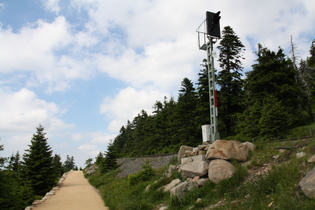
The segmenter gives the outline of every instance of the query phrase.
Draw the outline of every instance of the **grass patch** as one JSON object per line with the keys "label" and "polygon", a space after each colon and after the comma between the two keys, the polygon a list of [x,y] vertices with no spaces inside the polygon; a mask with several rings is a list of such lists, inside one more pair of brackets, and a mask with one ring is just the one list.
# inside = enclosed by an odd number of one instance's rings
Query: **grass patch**
{"label": "grass patch", "polygon": [[287,136],[288,139],[293,138],[299,138],[311,136],[314,136],[315,130],[315,123],[311,123],[313,124],[310,124],[302,126],[297,127],[292,129]]}
{"label": "grass patch", "polygon": [[[308,170],[309,166],[302,160],[295,159],[287,163],[275,166],[269,173],[269,174],[260,178],[259,180],[251,182],[247,184],[243,185],[236,191],[229,193],[235,195],[234,199],[230,199],[224,207],[217,209],[225,209],[229,208],[234,209],[269,209],[268,205],[270,205],[272,209],[314,209],[315,201],[307,198],[300,192],[297,186],[298,183],[306,173],[303,172]],[[234,196],[229,196],[227,197],[231,198]]]}

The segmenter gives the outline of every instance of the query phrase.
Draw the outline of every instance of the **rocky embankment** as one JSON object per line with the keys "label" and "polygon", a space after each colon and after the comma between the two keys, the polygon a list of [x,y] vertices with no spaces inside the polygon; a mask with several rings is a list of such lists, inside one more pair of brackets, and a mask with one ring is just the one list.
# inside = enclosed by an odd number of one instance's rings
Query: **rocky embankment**
{"label": "rocky embankment", "polygon": [[[250,142],[246,142],[242,143],[237,141],[218,140],[210,144],[205,142],[197,147],[181,146],[178,155],[179,165],[171,165],[166,176],[170,178],[173,172],[181,172],[182,177],[186,177],[185,182],[178,179],[171,180],[173,181],[159,189],[165,192],[169,192],[171,196],[175,196],[180,199],[184,198],[185,194],[202,186],[207,182],[212,182],[216,184],[223,180],[232,178],[236,171],[236,167],[232,164],[233,160],[241,162],[249,161],[250,153],[255,151],[256,146]],[[315,199],[315,168],[312,168],[298,184],[302,191],[308,198]],[[315,155],[314,155],[308,159],[308,162],[315,162]],[[300,158],[301,154],[297,152],[296,157]],[[267,173],[271,168],[270,166],[265,173]]]}
{"label": "rocky embankment", "polygon": [[47,192],[44,197],[41,197],[43,198],[39,200],[35,200],[32,204],[32,205],[25,208],[25,210],[30,210],[34,208],[45,201],[50,198],[54,195],[55,195],[58,190],[60,190],[61,186],[62,186],[64,181],[66,177],[69,172],[66,173],[65,172],[61,178],[60,178],[55,187],[52,188],[51,191]]}
{"label": "rocky embankment", "polygon": [[234,160],[243,162],[249,159],[250,152],[254,152],[255,148],[254,144],[250,142],[246,142],[242,143],[237,141],[218,140],[211,144],[205,142],[197,147],[181,146],[178,155],[179,165],[170,165],[167,177],[171,177],[172,173],[176,171],[181,173],[182,177],[186,177],[186,181],[182,181],[178,179],[173,180],[168,184],[161,188],[165,192],[169,191],[171,196],[175,196],[182,199],[188,191],[194,190],[202,186],[207,182],[210,181],[214,183],[218,183],[222,180],[232,178],[236,171],[235,166],[229,161]]}

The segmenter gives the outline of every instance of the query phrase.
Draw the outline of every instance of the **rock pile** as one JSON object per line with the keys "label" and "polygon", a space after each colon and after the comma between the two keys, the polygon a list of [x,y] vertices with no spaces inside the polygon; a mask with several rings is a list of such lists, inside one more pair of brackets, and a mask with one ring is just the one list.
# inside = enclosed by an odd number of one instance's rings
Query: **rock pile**
{"label": "rock pile", "polygon": [[195,189],[203,185],[208,181],[215,183],[219,183],[221,180],[232,178],[237,169],[229,161],[233,160],[242,161],[247,161],[249,157],[250,152],[255,150],[255,145],[250,142],[246,142],[242,143],[238,141],[217,140],[211,144],[205,142],[197,147],[181,146],[178,155],[178,159],[181,164],[177,166],[171,165],[168,172],[167,177],[170,177],[173,172],[177,171],[181,173],[182,177],[187,177],[186,181],[183,182],[178,179],[172,181],[163,187],[164,192],[170,191],[171,196],[175,196],[181,199],[184,197],[187,192]]}

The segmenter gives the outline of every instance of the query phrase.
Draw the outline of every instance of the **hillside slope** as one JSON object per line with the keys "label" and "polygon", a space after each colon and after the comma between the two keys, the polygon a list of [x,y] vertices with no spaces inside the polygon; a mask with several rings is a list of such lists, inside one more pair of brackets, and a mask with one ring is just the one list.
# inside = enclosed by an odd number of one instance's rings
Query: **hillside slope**
{"label": "hillside slope", "polygon": [[[252,153],[250,160],[244,163],[234,163],[238,170],[232,179],[222,181],[218,184],[208,183],[202,187],[192,192],[189,192],[184,199],[180,200],[170,197],[168,193],[164,193],[156,190],[176,178],[181,178],[179,173],[174,173],[171,178],[167,178],[163,175],[167,172],[168,166],[154,171],[155,175],[150,177],[147,181],[140,182],[136,184],[130,184],[128,178],[117,179],[115,177],[118,171],[113,171],[104,175],[97,173],[89,177],[90,182],[99,189],[106,204],[112,209],[160,209],[161,206],[166,206],[170,209],[267,209],[313,209],[315,205],[315,201],[307,198],[299,188],[297,184],[305,175],[309,171],[315,166],[315,163],[310,163],[306,160],[311,156],[315,154],[315,138],[308,138],[291,141],[271,142],[255,142],[257,147],[255,152]],[[305,152],[305,156],[298,158],[297,153]],[[145,190],[149,184],[151,189]]]}

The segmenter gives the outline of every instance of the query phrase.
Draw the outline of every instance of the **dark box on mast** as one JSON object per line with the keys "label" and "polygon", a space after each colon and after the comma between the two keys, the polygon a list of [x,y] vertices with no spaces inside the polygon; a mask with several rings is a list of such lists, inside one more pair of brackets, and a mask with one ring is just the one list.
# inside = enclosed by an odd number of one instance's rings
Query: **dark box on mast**
{"label": "dark box on mast", "polygon": [[221,16],[220,15],[220,11],[216,13],[213,13],[208,11],[206,12],[206,16],[207,34],[211,36],[209,37],[221,38],[220,27],[220,20]]}

